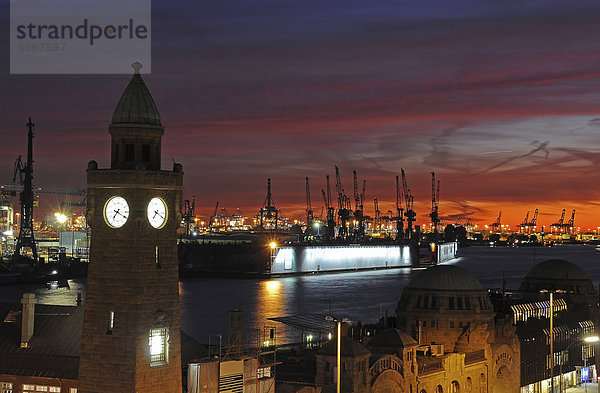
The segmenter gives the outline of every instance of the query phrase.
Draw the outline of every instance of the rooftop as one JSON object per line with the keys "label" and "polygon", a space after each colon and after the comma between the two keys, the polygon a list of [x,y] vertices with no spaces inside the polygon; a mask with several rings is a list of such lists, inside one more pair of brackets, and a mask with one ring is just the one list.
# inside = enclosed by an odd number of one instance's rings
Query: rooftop
{"label": "rooftop", "polygon": [[436,265],[420,272],[405,288],[441,291],[485,291],[479,280],[469,272],[463,268],[453,265]]}
{"label": "rooftop", "polygon": [[141,64],[136,62],[132,65],[135,71],[129,83],[118,102],[113,113],[111,125],[140,125],[161,126],[161,121],[159,112],[155,103],[139,71]]}

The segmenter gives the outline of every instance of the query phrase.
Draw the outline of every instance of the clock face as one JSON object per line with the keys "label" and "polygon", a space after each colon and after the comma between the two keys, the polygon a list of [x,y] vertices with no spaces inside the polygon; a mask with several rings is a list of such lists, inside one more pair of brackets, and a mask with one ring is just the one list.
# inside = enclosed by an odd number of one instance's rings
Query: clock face
{"label": "clock face", "polygon": [[148,205],[147,212],[147,216],[150,223],[154,228],[158,229],[162,228],[165,224],[167,220],[168,211],[165,202],[161,198],[155,197],[151,199]]}
{"label": "clock face", "polygon": [[119,228],[123,226],[126,222],[128,218],[129,214],[129,207],[127,201],[123,197],[117,196],[113,196],[106,202],[104,210],[104,217],[106,222],[110,227],[115,228]]}

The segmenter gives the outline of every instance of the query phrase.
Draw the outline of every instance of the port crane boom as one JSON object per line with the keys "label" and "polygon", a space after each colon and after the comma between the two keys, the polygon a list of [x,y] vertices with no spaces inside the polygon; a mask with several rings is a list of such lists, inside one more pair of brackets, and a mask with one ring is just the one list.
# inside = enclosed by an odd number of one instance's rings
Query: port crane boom
{"label": "port crane boom", "polygon": [[397,175],[395,176],[396,184],[396,228],[397,232],[396,239],[398,240],[402,240],[404,235],[404,218],[403,214],[404,210],[402,206],[402,199],[400,191],[400,183],[399,176]]}
{"label": "port crane boom", "polygon": [[496,220],[489,226],[491,227],[493,231],[498,231],[501,227],[501,220],[502,210],[500,210],[499,214]]}
{"label": "port crane boom", "polygon": [[433,233],[437,236],[438,231],[439,219],[438,211],[439,205],[439,195],[440,183],[438,179],[436,188],[436,183],[435,172],[431,172],[432,180],[432,200],[431,211],[430,216],[433,228]]}
{"label": "port crane boom", "polygon": [[406,210],[405,211],[406,221],[407,219],[406,237],[408,239],[412,239],[413,223],[415,220],[416,214],[413,209],[414,200],[409,188],[408,187],[405,172],[401,167],[401,173],[403,189]]}
{"label": "port crane boom", "polygon": [[38,263],[38,256],[33,227],[33,214],[34,198],[32,181],[33,179],[33,149],[34,125],[30,119],[26,125],[28,129],[28,152],[27,161],[24,165],[21,160],[20,155],[15,164],[15,180],[18,171],[20,180],[23,179],[23,189],[20,193],[20,200],[21,214],[20,229],[13,257],[15,261],[21,257],[21,250],[24,248],[31,248],[34,264]]}
{"label": "port crane boom", "polygon": [[313,212],[311,204],[311,200],[309,183],[309,179],[310,178],[306,177],[306,221],[307,227],[311,227],[313,219]]}
{"label": "port crane boom", "polygon": [[332,205],[331,197],[330,176],[326,174],[326,199],[327,213],[327,217],[328,237],[331,238],[335,237],[335,209]]}
{"label": "port crane boom", "polygon": [[348,224],[350,217],[350,201],[344,193],[344,190],[342,186],[340,173],[339,168],[335,165],[336,179],[336,189],[338,196],[338,214],[339,224],[340,224],[338,233],[341,238],[346,238],[348,231]]}

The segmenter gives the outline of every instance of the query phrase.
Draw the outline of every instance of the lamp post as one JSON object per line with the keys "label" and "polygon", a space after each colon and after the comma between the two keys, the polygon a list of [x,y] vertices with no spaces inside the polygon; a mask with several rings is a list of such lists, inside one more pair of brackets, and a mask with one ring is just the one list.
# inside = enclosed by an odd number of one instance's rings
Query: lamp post
{"label": "lamp post", "polygon": [[[584,341],[587,343],[595,343],[599,341],[600,341],[600,337],[596,336],[588,336],[581,339],[578,339],[572,342],[566,347],[565,351],[568,353],[568,349],[573,345],[582,341]],[[564,361],[561,361],[560,368],[560,385],[559,392],[563,393],[563,368],[562,368]],[[586,392],[588,388],[584,385]],[[584,361],[585,363],[585,358]],[[584,367],[585,369],[585,364]]]}
{"label": "lamp post", "polygon": [[327,316],[324,318],[328,321],[337,323],[337,375],[336,392],[341,393],[341,323],[347,323],[351,322],[348,318],[338,319],[331,316]]}

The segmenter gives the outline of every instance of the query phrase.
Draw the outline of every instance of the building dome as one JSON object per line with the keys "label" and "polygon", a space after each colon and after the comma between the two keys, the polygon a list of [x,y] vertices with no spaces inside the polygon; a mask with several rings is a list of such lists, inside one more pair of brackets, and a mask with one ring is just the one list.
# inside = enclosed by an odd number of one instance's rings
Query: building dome
{"label": "building dome", "polygon": [[139,125],[161,126],[160,114],[154,101],[140,73],[141,64],[136,62],[132,65],[135,71],[128,85],[122,95],[113,113],[111,125],[130,125],[134,124]]}
{"label": "building dome", "polygon": [[464,269],[453,265],[437,265],[420,272],[404,289],[397,308],[398,327],[408,333],[419,343],[433,343],[442,344],[451,352],[463,331],[471,326],[492,326],[494,314],[490,299],[487,291],[476,277]]}
{"label": "building dome", "polygon": [[542,290],[557,290],[564,291],[570,294],[583,295],[595,295],[595,290],[591,281],[587,274],[576,265],[566,260],[553,259],[544,261],[536,265],[530,270],[521,283],[520,290],[532,292],[538,292]]}
{"label": "building dome", "polygon": [[485,291],[479,280],[465,269],[452,265],[438,265],[429,268],[421,272],[408,284],[406,288],[425,290],[444,291]]}

